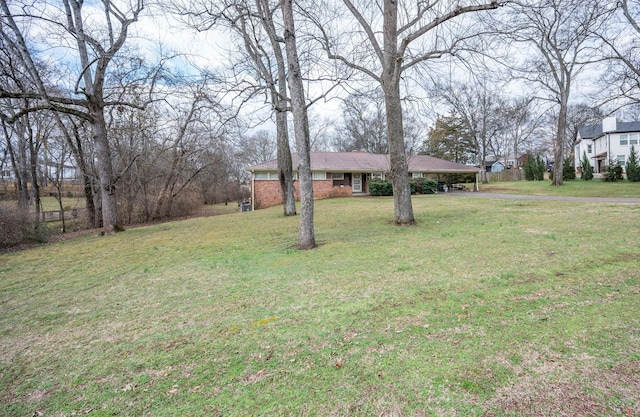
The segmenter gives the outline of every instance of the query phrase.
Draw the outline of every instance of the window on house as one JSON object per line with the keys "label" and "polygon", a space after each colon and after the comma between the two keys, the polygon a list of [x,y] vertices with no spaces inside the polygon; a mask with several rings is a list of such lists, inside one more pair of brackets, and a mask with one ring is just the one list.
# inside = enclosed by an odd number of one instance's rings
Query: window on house
{"label": "window on house", "polygon": [[624,165],[625,163],[625,155],[618,155],[617,157],[617,161],[619,165]]}
{"label": "window on house", "polygon": [[587,153],[590,153],[588,154],[592,153],[592,144],[588,144],[587,147]]}
{"label": "window on house", "polygon": [[629,135],[625,134],[621,135],[620,136],[619,142],[621,146],[627,146],[629,143]]}
{"label": "window on house", "polygon": [[378,179],[382,180],[383,178],[383,173],[381,172],[374,172],[372,173],[371,174],[371,178],[374,179]]}
{"label": "window on house", "polygon": [[630,134],[629,137],[629,145],[638,145],[639,141],[639,134]]}
{"label": "window on house", "polygon": [[332,180],[344,180],[344,173],[332,173],[331,176]]}
{"label": "window on house", "polygon": [[[257,172],[255,173],[254,174],[254,179],[257,180],[278,180],[278,173],[276,172]],[[298,173],[293,171],[292,175],[292,179],[294,180],[298,180]]]}
{"label": "window on house", "polygon": [[326,178],[326,172],[312,172],[312,179],[315,180],[325,180]]}
{"label": "window on house", "polygon": [[423,177],[423,173],[418,172],[414,172],[413,174],[412,172],[412,178],[421,178]]}

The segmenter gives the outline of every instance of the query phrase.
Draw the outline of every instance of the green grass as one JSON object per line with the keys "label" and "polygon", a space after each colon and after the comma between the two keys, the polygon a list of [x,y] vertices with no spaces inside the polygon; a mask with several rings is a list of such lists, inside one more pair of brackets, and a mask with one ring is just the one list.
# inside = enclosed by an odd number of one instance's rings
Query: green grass
{"label": "green grass", "polygon": [[565,181],[563,186],[551,186],[550,180],[538,181],[523,181],[495,182],[487,184],[480,184],[480,191],[503,193],[557,196],[596,197],[640,197],[640,183],[624,181],[620,182],[605,182],[600,179],[594,179],[590,181],[577,180]]}
{"label": "green grass", "polygon": [[202,218],[133,229],[114,236],[88,236],[0,256],[0,396],[6,416],[133,415],[143,416],[350,415],[427,415],[504,416],[527,415],[638,415],[640,411],[640,205],[450,198],[435,195],[414,197],[416,227],[397,227],[392,224],[393,203],[390,198],[353,198],[316,201],[316,235],[320,247],[310,251],[295,250],[299,217],[283,218],[280,208]]}
{"label": "green grass", "polygon": [[[77,208],[81,209],[85,207],[85,203],[83,198],[71,198],[63,197],[62,201],[63,203],[63,208],[66,210]],[[53,197],[41,197],[41,211],[55,211],[60,209],[58,201]],[[17,202],[8,200],[0,201],[0,205],[7,207],[15,206]],[[35,205],[31,207],[35,212]]]}

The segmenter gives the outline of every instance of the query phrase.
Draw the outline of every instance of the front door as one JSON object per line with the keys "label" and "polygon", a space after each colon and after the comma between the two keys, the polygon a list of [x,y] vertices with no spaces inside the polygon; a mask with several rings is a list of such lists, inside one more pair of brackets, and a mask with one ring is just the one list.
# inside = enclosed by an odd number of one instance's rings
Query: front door
{"label": "front door", "polygon": [[352,191],[355,193],[361,193],[362,191],[362,174],[352,174]]}

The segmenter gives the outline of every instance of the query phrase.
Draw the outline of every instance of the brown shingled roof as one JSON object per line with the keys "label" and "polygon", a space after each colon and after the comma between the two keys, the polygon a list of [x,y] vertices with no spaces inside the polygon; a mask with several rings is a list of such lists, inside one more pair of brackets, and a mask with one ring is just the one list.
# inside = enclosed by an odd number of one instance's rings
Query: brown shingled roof
{"label": "brown shingled roof", "polygon": [[[387,172],[390,170],[389,155],[373,154],[363,152],[311,152],[311,171],[344,172]],[[408,158],[409,172],[438,173],[474,173],[480,171],[480,168],[469,166],[424,155],[415,155]],[[247,167],[245,171],[275,171],[277,167],[277,160],[272,160]],[[296,153],[292,153],[292,160],[295,171],[298,164],[298,158]]]}

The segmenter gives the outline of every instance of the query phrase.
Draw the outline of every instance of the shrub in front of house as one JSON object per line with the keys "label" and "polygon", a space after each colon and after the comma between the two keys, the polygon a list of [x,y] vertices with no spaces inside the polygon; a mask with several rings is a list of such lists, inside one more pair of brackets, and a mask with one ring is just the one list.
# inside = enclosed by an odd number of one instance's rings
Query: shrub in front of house
{"label": "shrub in front of house", "polygon": [[426,178],[422,180],[421,189],[421,194],[434,194],[437,190],[438,182],[432,179]]}
{"label": "shrub in front of house", "polygon": [[418,186],[416,182],[410,180],[409,183],[410,190],[410,194],[416,194],[416,190]]}
{"label": "shrub in front of house", "polygon": [[419,178],[409,182],[411,194],[433,194],[437,188],[437,182],[431,179],[425,178]]}
{"label": "shrub in front of house", "polygon": [[439,180],[447,184],[468,183],[475,183],[475,173],[468,174],[454,173],[450,173],[448,174],[442,174],[438,176]]}
{"label": "shrub in front of house", "polygon": [[607,182],[615,182],[623,180],[623,169],[617,161],[610,161],[608,165],[606,166],[604,171],[602,175],[603,180]]}
{"label": "shrub in front of house", "polygon": [[369,192],[371,196],[393,196],[393,188],[391,180],[371,180],[369,183]]}
{"label": "shrub in front of house", "polygon": [[[409,181],[410,190],[411,194],[434,194],[437,189],[437,181],[426,178],[423,178]],[[371,180],[369,183],[369,192],[371,196],[393,196],[393,186],[391,180]]]}

